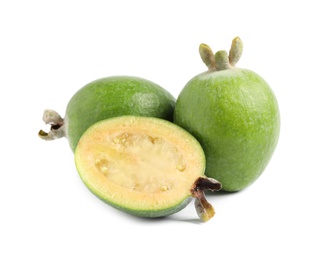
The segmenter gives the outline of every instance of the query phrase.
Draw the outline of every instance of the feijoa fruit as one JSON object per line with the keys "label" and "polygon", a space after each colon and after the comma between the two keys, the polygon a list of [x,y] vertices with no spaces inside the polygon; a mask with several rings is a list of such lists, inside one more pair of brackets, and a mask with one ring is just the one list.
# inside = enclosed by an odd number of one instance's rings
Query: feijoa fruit
{"label": "feijoa fruit", "polygon": [[192,78],[183,89],[177,99],[174,114],[174,122],[187,130],[197,138],[203,147],[206,157],[206,169],[205,174],[220,181],[225,191],[237,191],[243,189],[253,183],[262,173],[271,159],[278,141],[280,128],[280,115],[277,100],[271,88],[263,78],[251,70],[235,67],[242,54],[243,46],[241,39],[237,36],[233,41],[229,54],[225,51],[218,51],[215,55],[207,44],[200,44],[200,54],[202,59],[207,66],[209,70]]}
{"label": "feijoa fruit", "polygon": [[75,93],[68,103],[64,119],[57,112],[48,109],[44,111],[43,118],[46,124],[51,124],[51,130],[47,133],[41,129],[39,136],[45,140],[53,140],[64,136],[68,139],[71,149],[74,151],[79,140],[83,133],[93,124],[101,120],[118,116],[130,115],[156,117],[172,121],[173,119],[173,112],[175,104],[175,98],[166,90],[157,84],[143,78],[128,76],[113,76],[96,80],[88,84]]}
{"label": "feijoa fruit", "polygon": [[166,120],[151,117],[129,116],[122,116],[100,121],[91,126],[81,137],[75,151],[75,164],[82,180],[92,193],[108,204],[118,209],[137,216],[153,218],[166,216],[178,212],[188,204],[192,198],[195,198],[195,207],[200,218],[204,221],[209,220],[214,214],[214,208],[205,200],[204,190],[219,190],[222,184],[204,176],[205,162],[204,152],[196,139],[185,130]]}

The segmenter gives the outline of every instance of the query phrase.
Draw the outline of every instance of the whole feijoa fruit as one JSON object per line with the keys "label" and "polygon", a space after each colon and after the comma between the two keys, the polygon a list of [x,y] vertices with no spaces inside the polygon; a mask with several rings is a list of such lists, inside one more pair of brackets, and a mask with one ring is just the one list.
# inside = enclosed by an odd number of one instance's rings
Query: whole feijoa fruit
{"label": "whole feijoa fruit", "polygon": [[222,184],[204,176],[205,158],[203,150],[197,140],[185,130],[166,120],[151,117],[129,116],[122,116],[100,121],[91,126],[82,136],[75,151],[75,164],[82,180],[92,193],[108,204],[118,209],[137,216],[150,218],[166,216],[181,210],[189,203],[191,199],[195,197],[195,204],[198,214],[202,220],[207,221],[214,215],[214,208],[205,200],[204,190],[219,190]]}
{"label": "whole feijoa fruit", "polygon": [[272,90],[264,79],[253,71],[235,67],[242,53],[243,45],[240,38],[236,37],[233,41],[229,54],[225,51],[219,51],[214,55],[210,47],[205,44],[200,44],[200,55],[209,70],[194,77],[187,83],[177,99],[174,115],[174,122],[187,130],[197,138],[203,147],[206,157],[206,175],[220,181],[225,191],[237,191],[243,189],[253,183],[261,174],[269,162],[272,156],[278,141],[280,128],[280,115],[277,100]]}
{"label": "whole feijoa fruit", "polygon": [[88,84],[75,93],[68,103],[64,119],[56,112],[48,109],[44,111],[43,118],[44,122],[51,125],[51,130],[47,133],[41,129],[39,136],[45,140],[53,140],[64,136],[68,139],[71,149],[74,151],[79,140],[88,127],[101,120],[118,116],[127,115],[145,116],[161,118],[171,121],[173,120],[173,112],[175,104],[175,98],[166,90],[160,86],[148,80],[142,78],[129,76],[113,76],[109,77],[103,78],[94,81]]}

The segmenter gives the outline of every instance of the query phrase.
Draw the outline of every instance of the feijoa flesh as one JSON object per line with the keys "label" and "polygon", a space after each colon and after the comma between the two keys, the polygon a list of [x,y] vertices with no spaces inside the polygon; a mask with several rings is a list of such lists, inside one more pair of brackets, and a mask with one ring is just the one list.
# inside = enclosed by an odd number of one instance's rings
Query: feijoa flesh
{"label": "feijoa flesh", "polygon": [[152,218],[166,216],[178,212],[188,204],[192,198],[195,198],[195,206],[199,216],[204,221],[209,220],[214,214],[214,209],[207,201],[204,195],[204,190],[218,190],[222,187],[220,183],[204,176],[205,164],[205,158],[203,150],[198,141],[185,130],[166,120],[151,117],[129,116],[122,116],[100,121],[91,126],[81,137],[75,151],[75,164],[82,180],[92,193],[108,204],[122,211],[138,216]]}
{"label": "feijoa flesh", "polygon": [[64,119],[55,111],[48,109],[44,111],[43,118],[46,124],[50,124],[51,128],[48,133],[42,130],[38,133],[43,140],[53,140],[64,136],[68,139],[71,149],[74,151],[79,140],[83,133],[93,124],[101,120],[118,116],[130,115],[156,117],[172,121],[173,119],[173,112],[175,104],[175,98],[166,90],[157,84],[151,81],[142,78],[130,76],[113,76],[109,77],[103,78],[94,81],[88,84],[75,93],[68,103]]}
{"label": "feijoa flesh", "polygon": [[204,150],[206,157],[206,169],[205,174],[220,181],[225,191],[236,191],[246,188],[260,176],[268,164],[273,154],[278,141],[280,128],[280,116],[277,99],[267,82],[260,76],[251,70],[235,67],[242,54],[243,44],[240,38],[236,37],[233,41],[229,54],[225,51],[218,51],[215,55],[207,44],[200,44],[200,54],[202,59],[207,66],[209,70],[192,78],[183,89],[177,99],[174,114],[174,122],[188,131],[198,139]]}

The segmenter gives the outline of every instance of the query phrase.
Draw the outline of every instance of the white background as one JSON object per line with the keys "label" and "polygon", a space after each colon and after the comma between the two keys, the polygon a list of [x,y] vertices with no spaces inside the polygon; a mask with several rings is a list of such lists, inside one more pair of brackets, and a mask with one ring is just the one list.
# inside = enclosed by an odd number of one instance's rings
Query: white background
{"label": "white background", "polygon": [[[0,1],[0,46],[1,164],[0,175],[0,259],[254,259],[327,259],[326,189],[327,161],[326,46],[326,9],[323,1],[161,1]],[[69,99],[80,87],[98,78],[115,75],[134,75],[152,80],[167,89],[176,97],[189,79],[206,69],[198,53],[198,45],[203,42],[209,44],[214,51],[222,49],[228,50],[234,36],[240,36],[244,43],[244,52],[238,66],[256,71],[270,84],[279,101],[282,121],[280,140],[272,161],[257,182],[241,192],[207,197],[216,209],[216,216],[207,223],[199,222],[192,203],[185,210],[164,219],[140,219],[117,211],[94,197],[85,187],[79,178],[74,166],[73,155],[65,139],[44,143],[36,134],[44,125],[42,117],[44,108],[53,108],[63,115]]]}

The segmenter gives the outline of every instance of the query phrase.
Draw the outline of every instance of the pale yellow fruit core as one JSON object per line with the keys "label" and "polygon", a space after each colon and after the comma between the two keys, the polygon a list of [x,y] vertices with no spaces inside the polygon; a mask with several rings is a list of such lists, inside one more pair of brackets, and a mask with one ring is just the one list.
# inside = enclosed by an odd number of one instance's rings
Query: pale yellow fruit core
{"label": "pale yellow fruit core", "polygon": [[144,134],[138,134],[123,132],[112,136],[107,144],[103,144],[105,152],[100,153],[98,157],[95,159],[94,164],[98,171],[106,177],[109,181],[127,189],[149,193],[165,192],[173,188],[175,183],[174,175],[183,174],[187,166],[183,155],[176,146],[159,137],[155,137]]}
{"label": "pale yellow fruit core", "polygon": [[169,122],[153,118],[123,117],[104,121],[92,126],[81,138],[75,152],[75,160],[78,171],[82,179],[89,189],[106,201],[124,207],[137,210],[153,210],[173,207],[179,204],[192,195],[191,189],[196,179],[204,174],[205,161],[203,151],[198,142],[184,130]]}

